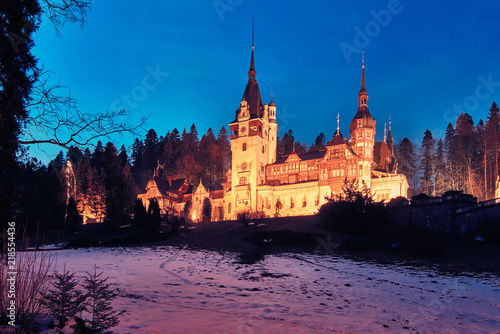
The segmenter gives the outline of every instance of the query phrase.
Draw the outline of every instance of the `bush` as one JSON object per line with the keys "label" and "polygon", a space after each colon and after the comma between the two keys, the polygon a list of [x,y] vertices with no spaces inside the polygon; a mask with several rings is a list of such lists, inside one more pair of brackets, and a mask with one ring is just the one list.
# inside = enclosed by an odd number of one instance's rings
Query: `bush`
{"label": "bush", "polygon": [[252,224],[256,227],[261,223],[266,216],[264,212],[259,210],[255,211],[254,211],[247,209],[248,210],[243,210],[237,213],[237,220],[241,222],[246,227]]}
{"label": "bush", "polygon": [[167,219],[167,225],[170,225],[172,234],[179,234],[182,226],[185,225],[186,222],[184,218],[180,218],[176,216],[172,215],[170,215]]}
{"label": "bush", "polygon": [[350,234],[364,235],[376,233],[389,221],[389,217],[383,204],[379,203],[374,203],[369,188],[363,183],[360,187],[357,180],[349,181],[345,180],[341,195],[327,197],[327,203],[320,208],[318,215],[321,224],[324,229],[334,231]]}
{"label": "bush", "polygon": [[[55,253],[46,251],[40,251],[38,246],[32,251],[27,251],[30,243],[25,230],[23,232],[22,239],[18,245],[16,256],[16,264],[17,274],[15,275],[16,295],[16,312],[15,316],[16,326],[23,332],[29,333],[37,330],[46,319],[42,316],[44,313],[43,296],[49,287],[56,260]],[[7,325],[11,320],[8,316],[7,311],[10,301],[8,297],[9,285],[7,279],[11,277],[8,273],[8,268],[4,263],[0,263],[0,325]],[[7,250],[7,241],[1,251],[1,261],[6,260]]]}
{"label": "bush", "polygon": [[246,227],[250,224],[251,220],[251,211],[249,210],[244,210],[237,213],[237,220],[243,224]]}
{"label": "bush", "polygon": [[385,209],[382,205],[357,203],[341,201],[324,204],[320,209],[318,215],[321,224],[324,229],[348,234],[363,235],[369,235],[380,231],[383,226],[388,222],[389,218]]}

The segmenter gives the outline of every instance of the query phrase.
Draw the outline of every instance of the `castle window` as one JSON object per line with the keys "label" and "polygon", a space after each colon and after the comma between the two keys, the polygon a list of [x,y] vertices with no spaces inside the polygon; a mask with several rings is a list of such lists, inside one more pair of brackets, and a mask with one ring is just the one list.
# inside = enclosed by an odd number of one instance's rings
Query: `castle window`
{"label": "castle window", "polygon": [[242,146],[242,151],[246,151],[247,149],[247,147],[246,143],[243,143]]}
{"label": "castle window", "polygon": [[244,185],[247,184],[247,177],[241,177],[239,183],[240,185]]}
{"label": "castle window", "polygon": [[228,206],[228,213],[231,213],[231,203],[229,203]]}
{"label": "castle window", "polygon": [[263,155],[265,152],[265,148],[266,147],[262,146],[262,151]]}

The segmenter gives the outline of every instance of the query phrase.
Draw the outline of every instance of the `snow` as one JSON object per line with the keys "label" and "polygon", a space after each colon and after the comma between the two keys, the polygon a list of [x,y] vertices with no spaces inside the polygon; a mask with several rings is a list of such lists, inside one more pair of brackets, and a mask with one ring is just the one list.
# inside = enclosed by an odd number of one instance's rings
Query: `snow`
{"label": "snow", "polygon": [[126,310],[118,326],[112,330],[116,333],[356,333],[500,333],[500,281],[493,275],[446,276],[428,269],[357,262],[337,257],[306,254],[286,254],[267,256],[261,262],[251,265],[238,264],[236,254],[182,249],[172,247],[132,248],[115,247],[56,251],[58,269],[66,263],[66,269],[77,273],[77,278],[83,278],[86,270],[91,272],[96,263],[98,272],[102,271],[120,292],[119,296],[113,303],[115,309]]}

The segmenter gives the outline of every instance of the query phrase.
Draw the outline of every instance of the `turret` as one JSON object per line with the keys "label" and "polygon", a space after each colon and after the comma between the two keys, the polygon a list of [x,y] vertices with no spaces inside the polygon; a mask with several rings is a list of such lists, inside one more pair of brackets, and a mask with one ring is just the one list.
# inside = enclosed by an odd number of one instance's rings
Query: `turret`
{"label": "turret", "polygon": [[276,118],[276,106],[273,100],[273,96],[271,92],[271,101],[268,108],[269,126],[269,132],[268,136],[269,146],[268,160],[268,164],[271,164],[275,162],[277,157],[277,144],[278,128],[278,124]]}

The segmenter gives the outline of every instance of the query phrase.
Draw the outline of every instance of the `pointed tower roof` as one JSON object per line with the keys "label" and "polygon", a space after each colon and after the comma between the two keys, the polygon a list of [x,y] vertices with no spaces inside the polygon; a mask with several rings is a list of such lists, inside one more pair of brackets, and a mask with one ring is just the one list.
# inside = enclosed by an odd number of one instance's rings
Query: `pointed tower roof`
{"label": "pointed tower roof", "polygon": [[389,114],[389,123],[387,139],[387,144],[391,152],[391,155],[394,155],[394,143],[391,132],[391,117]]}
{"label": "pointed tower roof", "polygon": [[361,86],[360,91],[358,95],[359,96],[366,95],[367,97],[367,92],[365,86],[365,79],[364,62],[364,50],[362,53],[362,69]]}
{"label": "pointed tower roof", "polygon": [[365,87],[365,83],[364,60],[364,50],[363,52],[362,69],[361,88],[358,95],[358,110],[355,116],[350,124],[350,132],[359,127],[358,126],[358,120],[361,119],[361,127],[375,128],[376,123],[374,119],[370,113],[368,107],[368,94]]}
{"label": "pointed tower roof", "polygon": [[241,101],[245,100],[249,105],[251,118],[261,118],[261,111],[262,101],[259,88],[256,79],[256,73],[254,59],[254,24],[252,21],[252,47],[251,56],[250,69],[248,73],[249,78]]}
{"label": "pointed tower roof", "polygon": [[339,125],[340,119],[339,121],[340,116],[338,112],[337,119],[337,129],[334,134],[334,136],[330,142],[326,145],[327,147],[341,144],[345,143],[345,142],[340,131],[340,123]]}

